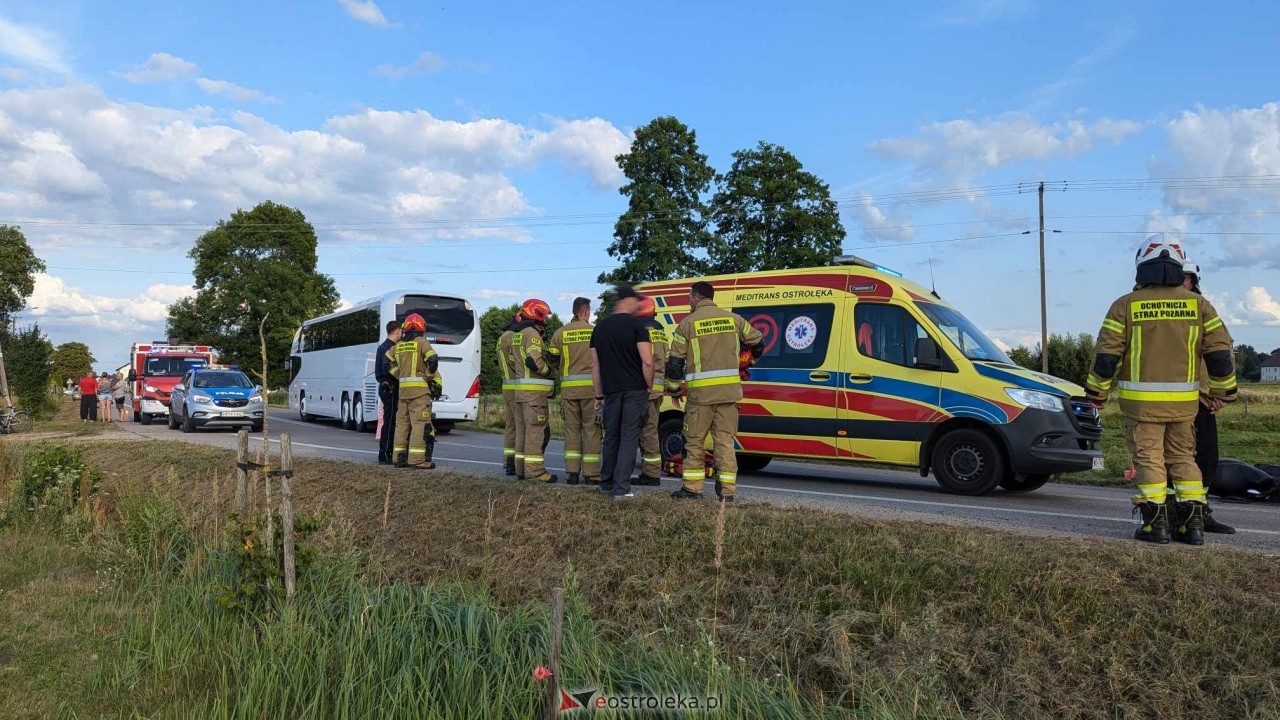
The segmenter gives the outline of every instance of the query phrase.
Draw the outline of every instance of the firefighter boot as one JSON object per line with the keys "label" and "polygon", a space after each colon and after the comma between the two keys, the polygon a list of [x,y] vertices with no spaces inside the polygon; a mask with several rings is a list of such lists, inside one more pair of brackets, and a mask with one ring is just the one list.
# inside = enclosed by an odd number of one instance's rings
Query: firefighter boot
{"label": "firefighter boot", "polygon": [[1149,502],[1145,502],[1137,504],[1134,512],[1141,511],[1142,525],[1135,530],[1135,539],[1160,544],[1168,544],[1170,540],[1168,505]]}
{"label": "firefighter boot", "polygon": [[1177,503],[1176,516],[1172,533],[1172,539],[1186,544],[1199,546],[1204,544],[1204,504],[1197,502],[1189,501]]}
{"label": "firefighter boot", "polygon": [[419,467],[423,469],[435,469],[436,466],[433,460],[434,449],[436,444],[436,439],[433,433],[425,437],[425,464]]}
{"label": "firefighter boot", "polygon": [[1236,534],[1235,528],[1220,522],[1214,518],[1212,508],[1206,504],[1203,508],[1203,530],[1205,533],[1226,534]]}
{"label": "firefighter boot", "polygon": [[580,484],[580,477],[579,473],[568,473],[566,481],[568,485],[576,485]]}
{"label": "firefighter boot", "polygon": [[506,476],[516,476],[515,461],[514,456],[509,456],[505,459],[504,466],[504,472]]}

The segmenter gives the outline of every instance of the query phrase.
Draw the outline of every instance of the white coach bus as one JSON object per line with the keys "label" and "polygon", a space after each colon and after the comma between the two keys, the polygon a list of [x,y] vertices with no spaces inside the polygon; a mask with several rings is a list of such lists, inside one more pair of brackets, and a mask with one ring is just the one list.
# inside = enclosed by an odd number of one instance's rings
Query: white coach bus
{"label": "white coach bus", "polygon": [[458,423],[477,419],[480,378],[481,346],[479,321],[471,304],[463,298],[445,294],[403,290],[389,293],[360,302],[347,309],[307,321],[296,331],[287,365],[290,371],[289,404],[308,423],[322,417],[339,420],[344,428],[363,431],[376,427],[378,399],[374,373],[376,348],[385,338],[386,322],[417,313],[426,320],[427,337],[439,355],[444,385],[443,397],[434,403],[437,432],[447,433]]}

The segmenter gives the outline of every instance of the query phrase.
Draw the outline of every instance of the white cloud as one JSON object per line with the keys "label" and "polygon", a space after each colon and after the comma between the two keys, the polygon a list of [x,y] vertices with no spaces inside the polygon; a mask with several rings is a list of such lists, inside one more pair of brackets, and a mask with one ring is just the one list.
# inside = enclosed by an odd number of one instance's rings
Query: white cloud
{"label": "white cloud", "polygon": [[879,240],[904,241],[912,239],[915,233],[914,225],[908,218],[893,213],[887,214],[878,207],[870,194],[863,193],[853,203],[851,209],[867,236]]}
{"label": "white cloud", "polygon": [[71,69],[64,55],[63,42],[57,35],[43,28],[19,24],[0,16],[0,54],[23,66],[60,74],[67,74]]}
{"label": "white cloud", "polygon": [[518,291],[502,289],[492,289],[486,288],[472,293],[473,298],[480,301],[494,301],[515,300],[521,297],[521,293]]}
{"label": "white cloud", "polygon": [[414,60],[406,65],[383,64],[376,67],[373,72],[374,75],[398,80],[408,76],[419,75],[428,75],[437,73],[445,67],[446,61],[441,55],[428,51],[422,53]]}
{"label": "white cloud", "polygon": [[1246,290],[1242,300],[1233,307],[1233,314],[1238,316],[1247,324],[1256,324],[1268,326],[1280,326],[1280,301],[1275,300],[1265,288],[1254,286]]}
{"label": "white cloud", "polygon": [[952,0],[944,4],[947,8],[933,17],[935,22],[944,25],[967,27],[979,26],[1023,15],[1030,10],[1033,4],[1031,0]]}
{"label": "white cloud", "polygon": [[95,294],[69,285],[60,277],[41,273],[36,276],[34,292],[28,301],[29,314],[45,326],[56,328],[91,328],[122,332],[158,331],[163,329],[166,322],[168,305],[193,292],[193,287],[168,284],[153,284],[138,294],[130,297],[113,297]]}
{"label": "white cloud", "polygon": [[118,74],[122,77],[133,84],[148,84],[186,78],[196,76],[199,72],[199,68],[196,64],[167,53],[158,52],[152,54],[142,65],[134,66]]}
{"label": "white cloud", "polygon": [[[628,137],[604,119],[549,120],[541,128],[492,118],[461,122],[441,119],[423,111],[382,111],[366,109],[330,118],[318,128],[287,130],[245,111],[220,121],[205,107],[183,110],[110,100],[97,87],[81,86],[0,90],[0,207],[13,208],[13,217],[71,222],[207,223],[268,198],[301,208],[314,223],[416,223],[413,228],[367,230],[383,242],[448,237],[513,236],[512,227],[472,226],[459,222],[438,228],[440,221],[519,216],[536,212],[511,176],[553,161],[584,173],[600,186],[616,188],[621,178],[612,157],[628,148]],[[177,234],[150,228],[127,234],[130,242],[172,241]],[[59,233],[70,242],[101,241],[104,230],[70,230]],[[36,244],[57,233],[32,226],[27,235]],[[326,241],[350,239],[341,231]]]}
{"label": "white cloud", "polygon": [[225,95],[239,102],[250,102],[254,101],[275,102],[273,98],[260,91],[243,87],[228,81],[216,80],[203,77],[195,79],[197,86],[202,90],[211,95]]}
{"label": "white cloud", "polygon": [[1008,352],[1014,347],[1021,346],[1034,350],[1040,345],[1041,336],[1039,331],[1016,329],[1001,329],[984,331],[1003,351]]}
{"label": "white cloud", "polygon": [[1014,114],[979,121],[955,120],[927,124],[914,136],[876,140],[869,145],[870,151],[883,157],[909,159],[924,173],[944,172],[962,178],[969,178],[985,170],[1029,160],[1044,160],[1054,157],[1071,157],[1091,150],[1102,141],[1116,144],[1143,127],[1138,123],[1123,120],[1103,119],[1090,123],[1077,120],[1048,125],[1040,123],[1025,115]]}
{"label": "white cloud", "polygon": [[339,3],[353,19],[370,26],[387,28],[397,26],[387,20],[381,10],[373,0],[338,0]]}
{"label": "white cloud", "polygon": [[20,83],[26,81],[27,77],[27,73],[20,68],[8,66],[0,66],[0,79],[15,83]]}

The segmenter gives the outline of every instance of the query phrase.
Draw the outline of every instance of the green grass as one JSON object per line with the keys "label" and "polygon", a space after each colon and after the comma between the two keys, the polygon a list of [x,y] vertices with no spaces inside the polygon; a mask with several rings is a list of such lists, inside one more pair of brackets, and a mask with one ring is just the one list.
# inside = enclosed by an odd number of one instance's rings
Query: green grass
{"label": "green grass", "polygon": [[[389,584],[369,575],[355,585],[337,583],[294,617],[296,637],[268,623],[250,631],[227,625],[207,632],[193,617],[208,610],[193,594],[162,602],[125,646],[146,656],[143,638],[156,645],[153,654],[102,687],[150,688],[151,703],[208,692],[248,706],[190,705],[215,714],[272,703],[333,702],[316,684],[313,658],[324,657],[330,677],[347,677],[338,660],[353,657],[385,674],[394,665],[363,645],[355,655],[330,655],[356,631],[348,624],[356,606],[373,608],[425,657],[447,652],[430,644],[451,635],[393,625],[402,598],[452,614],[462,604],[521,639],[509,665],[502,656],[485,656],[495,676],[454,682],[517,703],[519,666],[537,655],[536,626],[551,592],[573,567],[578,626],[589,620],[601,654],[649,687],[681,677],[706,681],[709,656],[741,680],[740,693],[804,702],[824,711],[883,717],[1070,717],[1257,718],[1280,716],[1280,567],[1259,555],[1221,548],[1147,547],[1123,539],[1130,530],[1118,526],[1115,541],[1025,536],[983,529],[872,521],[835,513],[740,504],[725,515],[723,567],[714,566],[716,517],[709,504],[677,505],[655,496],[618,509],[590,495],[447,473],[409,474],[362,465],[300,460],[296,494],[302,510],[340,509],[357,546],[368,549]],[[89,461],[125,476],[167,482],[169,466],[183,469],[176,481],[184,508],[215,523],[228,499],[229,452],[168,442],[149,443],[145,456],[132,444],[97,442],[84,445]],[[570,652],[573,683],[617,682],[614,670]],[[240,668],[260,668],[265,677],[289,677],[287,700]],[[212,648],[224,648],[237,670],[227,678],[215,674]],[[392,488],[388,528],[380,527],[387,484]],[[188,628],[172,639],[152,637],[170,627]],[[195,564],[191,577],[217,569]]]}

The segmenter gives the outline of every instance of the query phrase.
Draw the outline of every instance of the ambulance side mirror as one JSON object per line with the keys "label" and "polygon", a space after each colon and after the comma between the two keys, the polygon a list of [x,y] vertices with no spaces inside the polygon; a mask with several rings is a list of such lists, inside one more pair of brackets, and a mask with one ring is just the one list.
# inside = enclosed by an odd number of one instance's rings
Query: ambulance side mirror
{"label": "ambulance side mirror", "polygon": [[940,351],[934,339],[930,337],[925,337],[917,339],[915,356],[916,356],[914,367],[918,369],[933,370],[941,370],[943,367]]}

